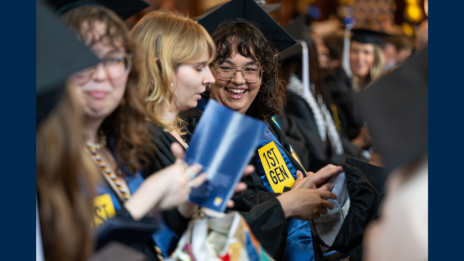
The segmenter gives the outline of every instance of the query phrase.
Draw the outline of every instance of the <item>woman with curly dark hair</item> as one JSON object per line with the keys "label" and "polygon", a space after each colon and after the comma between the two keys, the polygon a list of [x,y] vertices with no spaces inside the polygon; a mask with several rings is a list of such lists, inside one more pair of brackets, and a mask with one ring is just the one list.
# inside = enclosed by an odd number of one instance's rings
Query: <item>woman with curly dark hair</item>
{"label": "woman with curly dark hair", "polygon": [[214,32],[212,36],[218,48],[218,55],[212,65],[213,73],[216,77],[216,81],[211,87],[210,91],[211,97],[218,101],[222,104],[243,114],[247,114],[264,121],[270,119],[275,115],[280,114],[284,105],[286,89],[279,72],[280,66],[275,56],[276,50],[259,30],[255,24],[248,22],[242,21],[226,20]]}
{"label": "woman with curly dark hair", "polygon": [[[285,88],[280,75],[277,53],[292,45],[296,42],[270,17],[252,0],[234,0],[198,21],[210,32],[217,49],[217,57],[210,66],[215,80],[205,95],[197,110],[191,110],[184,113],[190,132],[194,129],[205,103],[210,98],[236,111],[265,121],[268,127],[259,143],[255,156],[251,162],[257,171],[242,180],[248,185],[248,189],[234,196],[235,205],[234,209],[242,212],[253,232],[268,253],[278,260],[318,260],[323,260],[322,250],[313,243],[307,220],[318,218],[320,214],[327,214],[327,209],[334,206],[325,199],[335,198],[334,194],[329,191],[331,183],[317,189],[315,188],[328,178],[342,169],[331,165],[305,179],[306,171],[292,155],[292,149],[271,117],[280,113],[284,105]],[[269,225],[265,227],[258,225],[265,222]]]}

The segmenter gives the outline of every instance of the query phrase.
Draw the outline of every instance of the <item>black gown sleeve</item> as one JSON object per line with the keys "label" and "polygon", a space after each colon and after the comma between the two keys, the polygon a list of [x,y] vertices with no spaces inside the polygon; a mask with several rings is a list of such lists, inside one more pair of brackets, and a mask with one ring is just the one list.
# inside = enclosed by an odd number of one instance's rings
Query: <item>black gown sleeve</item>
{"label": "black gown sleeve", "polygon": [[[142,175],[146,178],[158,171],[171,165],[175,162],[175,158],[171,152],[170,147],[173,142],[178,142],[173,136],[166,132],[158,126],[152,123],[148,123],[150,137],[155,147],[155,154],[149,163],[142,172]],[[167,226],[171,228],[179,237],[184,233],[188,226],[189,219],[182,216],[179,212],[177,208],[168,211],[164,211],[162,214],[166,222]]]}

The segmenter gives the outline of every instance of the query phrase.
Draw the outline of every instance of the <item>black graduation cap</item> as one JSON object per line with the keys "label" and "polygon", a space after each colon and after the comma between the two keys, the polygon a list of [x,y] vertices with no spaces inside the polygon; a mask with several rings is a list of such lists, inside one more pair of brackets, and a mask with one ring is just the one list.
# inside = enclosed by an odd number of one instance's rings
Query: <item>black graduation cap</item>
{"label": "black graduation cap", "polygon": [[36,121],[37,126],[59,102],[65,89],[65,84],[67,79],[71,74],[90,66],[97,64],[100,60],[86,47],[82,43],[78,41],[76,35],[65,26],[55,14],[41,3],[37,2],[36,17],[36,100],[37,102]]}
{"label": "black graduation cap", "polygon": [[411,58],[398,68],[386,75],[382,76],[374,82],[364,91],[358,93],[355,97],[361,115],[366,122],[373,139],[373,141],[388,168],[392,169],[409,162],[422,156],[427,152],[428,148],[428,49],[425,49]]}
{"label": "black graduation cap", "polygon": [[[282,6],[282,4],[278,3],[276,4],[259,4],[260,7],[268,14],[272,13],[273,12]],[[223,3],[215,6],[209,9],[203,14],[199,16],[194,18],[195,22],[196,21],[203,19],[206,16],[213,12],[225,4],[227,3]]]}
{"label": "black graduation cap", "polygon": [[149,4],[142,0],[48,0],[49,3],[55,7],[55,11],[60,15],[61,15],[73,9],[84,6],[102,6],[107,8],[113,11],[117,14],[124,20],[125,20],[136,14],[145,8],[149,7]]}
{"label": "black graduation cap", "polygon": [[[309,48],[314,43],[313,39],[309,36],[310,31],[309,27],[307,27],[305,22],[306,20],[304,15],[300,15],[294,19],[291,23],[287,24],[284,28],[294,39],[299,40],[304,40]],[[295,56],[300,56],[302,52],[302,48],[301,45],[294,45],[279,53],[282,60]]]}
{"label": "black graduation cap", "polygon": [[378,31],[375,31],[367,29],[363,29],[361,28],[359,29],[352,29],[353,35],[351,39],[353,41],[354,41],[365,44],[369,43],[371,44],[375,44],[381,46],[382,46],[383,40],[382,42],[382,37],[388,36],[388,34]]}
{"label": "black graduation cap", "polygon": [[288,33],[253,0],[232,0],[202,18],[197,20],[211,35],[214,31],[223,21],[231,19],[244,19],[253,22],[258,25],[261,31],[268,40],[272,41],[275,47],[280,51],[281,51],[295,44],[296,42]]}

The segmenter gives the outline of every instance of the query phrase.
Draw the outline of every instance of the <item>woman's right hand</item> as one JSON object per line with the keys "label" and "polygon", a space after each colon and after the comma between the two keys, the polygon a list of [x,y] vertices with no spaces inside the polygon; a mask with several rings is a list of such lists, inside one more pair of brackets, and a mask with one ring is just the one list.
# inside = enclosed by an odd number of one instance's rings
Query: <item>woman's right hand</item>
{"label": "woman's right hand", "polygon": [[293,189],[278,196],[277,198],[281,204],[284,214],[287,219],[291,217],[303,220],[308,220],[320,218],[320,214],[327,214],[327,209],[333,209],[333,204],[326,199],[336,199],[337,196],[333,193],[327,190],[328,188],[324,187],[320,189],[312,189],[302,188],[293,190]]}
{"label": "woman's right hand", "polygon": [[[202,168],[200,164],[189,166],[184,162],[178,159],[176,163],[167,168],[163,169],[162,171],[166,170],[166,174],[157,173],[154,175],[162,175],[166,176],[167,180],[163,184],[157,186],[164,186],[165,192],[163,196],[158,204],[158,209],[163,211],[171,209],[186,202],[190,193],[194,189],[198,187],[206,181],[207,177],[205,173],[196,176],[201,170]],[[192,179],[189,174],[190,173],[194,174],[196,177]]]}
{"label": "woman's right hand", "polygon": [[196,174],[202,169],[201,165],[196,164],[189,167],[184,163],[177,159],[176,163],[149,176],[142,184],[139,188],[125,204],[126,208],[135,220],[139,220],[149,213],[156,206],[158,210],[168,210],[186,202],[189,194],[193,188],[200,186],[206,179],[206,174],[202,173],[193,179],[190,179],[189,172]]}

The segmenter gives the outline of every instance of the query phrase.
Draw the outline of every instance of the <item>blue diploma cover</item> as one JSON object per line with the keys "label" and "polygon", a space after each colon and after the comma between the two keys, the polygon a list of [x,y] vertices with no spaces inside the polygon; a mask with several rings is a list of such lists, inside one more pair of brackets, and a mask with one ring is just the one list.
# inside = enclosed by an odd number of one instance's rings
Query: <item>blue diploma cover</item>
{"label": "blue diploma cover", "polygon": [[216,101],[210,100],[200,119],[192,137],[184,160],[190,165],[198,163],[203,166],[203,170],[207,175],[207,181],[190,194],[189,201],[211,210],[222,212],[226,209],[227,201],[232,197],[236,185],[240,180],[243,172],[257,148],[260,139],[266,127],[265,123],[251,117],[243,115],[217,103]]}

